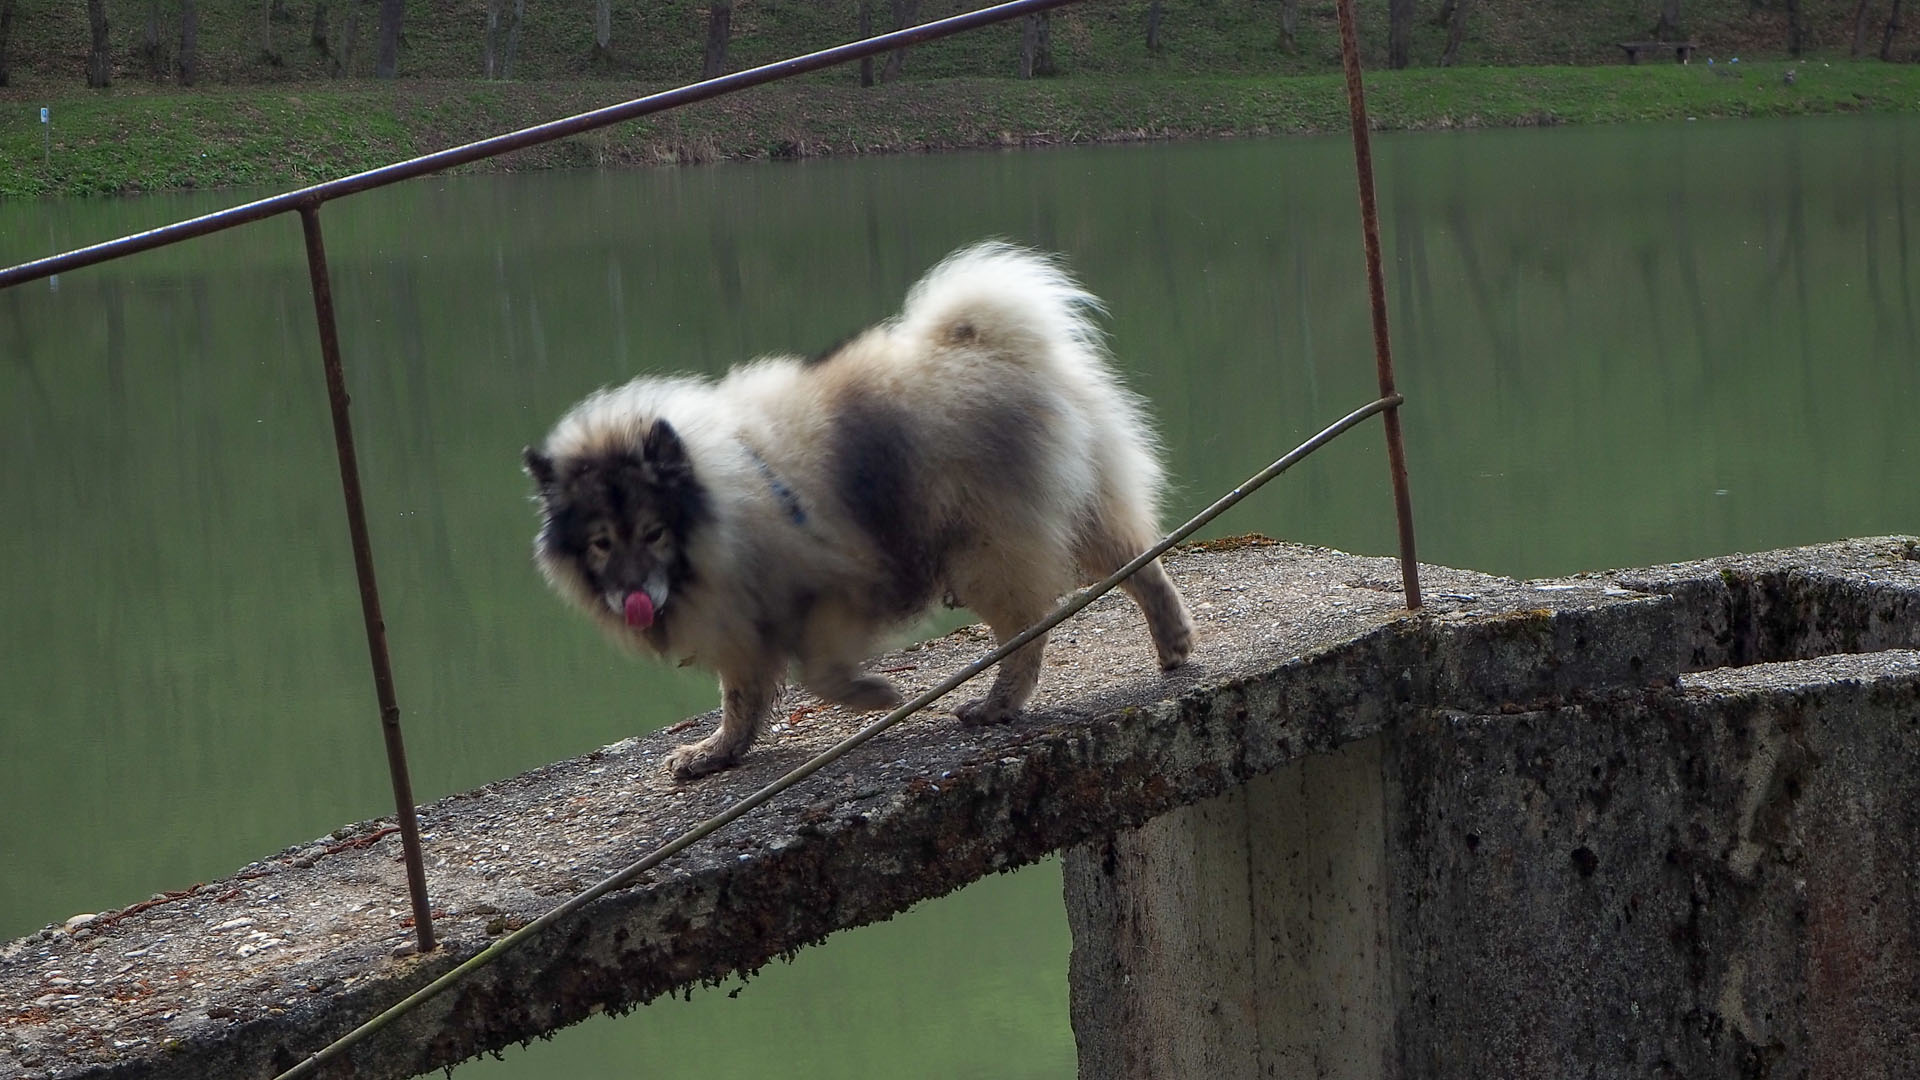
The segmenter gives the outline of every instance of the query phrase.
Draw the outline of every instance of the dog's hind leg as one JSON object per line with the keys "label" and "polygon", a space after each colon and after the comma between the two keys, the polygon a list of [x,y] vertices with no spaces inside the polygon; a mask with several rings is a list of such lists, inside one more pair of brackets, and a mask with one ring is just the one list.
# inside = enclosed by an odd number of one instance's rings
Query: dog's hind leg
{"label": "dog's hind leg", "polygon": [[666,766],[676,779],[689,780],[728,768],[737,763],[755,739],[779,685],[779,674],[777,666],[743,673],[721,672],[723,714],[721,726],[704,740],[677,747],[666,759]]}
{"label": "dog's hind leg", "polygon": [[[955,714],[963,723],[978,725],[1004,723],[1016,718],[1036,687],[1042,664],[1046,635],[1042,635],[1002,661],[990,689],[984,697],[967,702],[956,709]],[[1047,614],[1048,607],[1040,604],[1017,615],[980,613],[994,632],[998,642],[1004,643]]]}
{"label": "dog's hind leg", "polygon": [[859,711],[887,709],[899,704],[903,697],[886,678],[860,670],[871,648],[870,620],[839,604],[824,602],[815,606],[806,619],[803,638],[798,647],[801,685],[820,698]]}
{"label": "dog's hind leg", "polygon": [[[1062,590],[1042,581],[1022,582],[1011,578],[1016,567],[1002,561],[985,566],[969,580],[958,579],[951,582],[955,598],[984,619],[1002,644],[1047,615]],[[1006,722],[1016,717],[1036,688],[1042,664],[1046,635],[1042,635],[1003,660],[985,697],[961,705],[954,713],[966,724],[989,724]]]}
{"label": "dog's hind leg", "polygon": [[[1192,651],[1193,623],[1183,599],[1159,560],[1155,560],[1121,583],[1121,589],[1143,610],[1162,670],[1171,670],[1185,663]],[[1117,570],[1150,546],[1156,538],[1125,540],[1118,537],[1102,522],[1091,527],[1081,543],[1079,561],[1088,578],[1103,577]]]}
{"label": "dog's hind leg", "polygon": [[811,667],[803,669],[802,686],[823,700],[845,706],[856,711],[874,711],[892,708],[900,704],[903,699],[897,688],[884,677],[861,671],[852,664],[841,663],[827,667]]}

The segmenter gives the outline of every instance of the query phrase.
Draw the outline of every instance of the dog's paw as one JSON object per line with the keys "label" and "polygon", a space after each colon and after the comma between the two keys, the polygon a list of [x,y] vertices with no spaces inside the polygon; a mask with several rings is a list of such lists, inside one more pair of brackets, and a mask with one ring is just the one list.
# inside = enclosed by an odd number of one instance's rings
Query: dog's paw
{"label": "dog's paw", "polygon": [[695,743],[681,745],[669,754],[665,761],[666,770],[677,780],[688,781],[730,768],[737,763],[742,754],[739,749],[725,746],[716,735]]}
{"label": "dog's paw", "polygon": [[955,714],[962,723],[971,726],[982,726],[1008,723],[1019,718],[1021,714],[1020,710],[1003,702],[996,702],[990,699],[977,699],[964,704],[955,710]]}
{"label": "dog's paw", "polygon": [[891,709],[899,705],[904,699],[898,690],[888,679],[875,675],[863,675],[851,679],[833,695],[832,700],[851,709],[862,711],[874,711]]}
{"label": "dog's paw", "polygon": [[1160,667],[1164,671],[1170,672],[1186,664],[1193,652],[1193,633],[1191,623],[1186,623],[1175,628],[1161,636],[1157,636],[1154,643]]}
{"label": "dog's paw", "polygon": [[1158,651],[1159,666],[1163,672],[1171,672],[1185,665],[1191,657],[1192,651],[1191,637],[1189,636]]}

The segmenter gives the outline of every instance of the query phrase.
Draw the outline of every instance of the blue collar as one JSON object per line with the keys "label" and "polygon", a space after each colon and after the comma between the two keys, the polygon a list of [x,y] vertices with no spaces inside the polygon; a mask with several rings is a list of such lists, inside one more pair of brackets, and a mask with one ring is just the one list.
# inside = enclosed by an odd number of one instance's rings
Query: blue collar
{"label": "blue collar", "polygon": [[749,445],[746,450],[765,479],[774,495],[787,515],[795,525],[804,525],[808,519],[797,495],[773,470],[769,464],[756,449]]}

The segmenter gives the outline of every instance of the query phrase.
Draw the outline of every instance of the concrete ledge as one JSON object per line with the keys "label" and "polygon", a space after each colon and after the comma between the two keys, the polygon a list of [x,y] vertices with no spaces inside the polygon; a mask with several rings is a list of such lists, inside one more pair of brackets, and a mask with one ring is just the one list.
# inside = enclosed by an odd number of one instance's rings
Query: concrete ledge
{"label": "concrete ledge", "polygon": [[1915,570],[1920,567],[1920,543],[1910,538],[1893,537],[1722,558],[1601,575],[1626,588],[1673,596],[1681,602],[1685,620],[1674,643],[1680,654],[1674,662],[1688,672],[1841,653],[1859,653],[1920,646],[1914,628],[1920,625],[1920,595],[1913,587]]}
{"label": "concrete ledge", "polygon": [[[1427,567],[1430,610],[1417,620],[1401,611],[1393,562],[1285,545],[1222,545],[1171,560],[1200,622],[1196,663],[1170,679],[1155,674],[1140,617],[1124,600],[1105,600],[1055,636],[1040,695],[1027,722],[982,732],[938,714],[908,722],[632,889],[609,897],[365,1045],[328,1076],[408,1077],[700,982],[749,971],[840,929],[888,917],[918,901],[1225,791],[1251,777],[1448,708],[1467,715],[1537,712],[1668,685],[1715,641],[1740,641],[1781,574],[1824,630],[1796,632],[1769,613],[1760,639],[1785,652],[1835,639],[1920,645],[1920,571],[1911,540],[1866,540],[1775,554],[1755,566],[1719,560],[1622,576],[1529,583]],[[849,733],[859,720],[796,696],[743,769],[683,788],[662,777],[662,754],[685,735],[658,733],[441,801],[423,809],[431,885],[445,947],[429,957],[405,956],[404,889],[393,840],[369,822],[288,851],[178,899],[0,945],[0,1077],[259,1077],[273,1074],[520,924]],[[971,629],[883,660],[904,685],[924,687],[984,650],[985,634]],[[1863,617],[1849,607],[1862,592],[1884,606]]]}

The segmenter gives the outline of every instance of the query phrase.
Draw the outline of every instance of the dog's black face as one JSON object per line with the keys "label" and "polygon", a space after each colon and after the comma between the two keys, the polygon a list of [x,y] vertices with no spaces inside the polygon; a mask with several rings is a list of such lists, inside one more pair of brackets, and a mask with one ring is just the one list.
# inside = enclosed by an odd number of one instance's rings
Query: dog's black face
{"label": "dog's black face", "polygon": [[612,448],[603,453],[558,460],[530,447],[524,453],[524,467],[534,482],[543,522],[534,547],[544,570],[583,604],[602,608],[658,644],[664,643],[663,620],[673,595],[691,580],[692,568],[687,557],[688,538],[706,516],[706,496],[677,434],[665,420],[655,420],[639,447]]}

